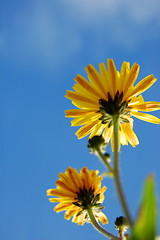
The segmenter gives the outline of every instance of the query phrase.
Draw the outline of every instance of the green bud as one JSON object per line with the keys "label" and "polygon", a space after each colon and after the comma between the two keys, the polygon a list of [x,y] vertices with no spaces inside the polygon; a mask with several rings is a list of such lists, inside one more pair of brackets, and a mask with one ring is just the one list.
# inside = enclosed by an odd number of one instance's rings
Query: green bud
{"label": "green bud", "polygon": [[128,229],[129,225],[127,220],[128,219],[122,216],[119,217],[117,217],[115,223],[115,229],[117,229],[119,233],[120,236],[123,236],[127,229]]}
{"label": "green bud", "polygon": [[128,228],[129,225],[128,224],[127,218],[126,218],[122,216],[118,217],[117,216],[115,223],[116,229],[121,227],[124,226]]}
{"label": "green bud", "polygon": [[88,148],[90,149],[90,153],[95,153],[96,155],[97,150],[101,150],[103,152],[107,145],[105,142],[104,137],[103,139],[102,135],[98,136],[94,136],[94,137],[89,139],[88,142]]}

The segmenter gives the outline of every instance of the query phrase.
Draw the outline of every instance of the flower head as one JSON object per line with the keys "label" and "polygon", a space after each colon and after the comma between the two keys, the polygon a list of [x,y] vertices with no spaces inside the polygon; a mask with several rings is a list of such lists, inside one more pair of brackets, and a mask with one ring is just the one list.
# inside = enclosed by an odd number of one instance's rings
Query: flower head
{"label": "flower head", "polygon": [[105,152],[106,144],[104,138],[103,139],[102,135],[95,135],[94,137],[89,139],[88,142],[88,148],[90,149],[90,153],[95,153],[95,156],[98,148],[101,152]]}
{"label": "flower head", "polygon": [[57,187],[56,189],[51,189],[47,190],[47,195],[56,197],[58,198],[49,198],[50,202],[59,202],[54,209],[57,213],[58,212],[65,210],[64,218],[68,220],[72,217],[72,221],[82,226],[84,223],[89,221],[87,210],[88,208],[92,208],[93,213],[96,219],[100,221],[104,224],[108,223],[107,217],[101,212],[102,206],[100,206],[104,199],[104,193],[107,187],[101,187],[101,183],[102,177],[98,175],[99,171],[89,170],[85,167],[80,170],[80,174],[76,169],[69,167],[65,173],[59,173],[59,179],[56,183]]}
{"label": "flower head", "polygon": [[125,232],[126,232],[129,226],[127,219],[128,218],[126,218],[122,216],[118,217],[117,216],[115,223],[115,230],[116,228],[119,232],[119,233],[121,237],[124,233]]}
{"label": "flower head", "polygon": [[139,143],[138,139],[133,130],[133,121],[132,116],[145,121],[157,124],[160,124],[160,119],[154,116],[143,112],[148,112],[158,110],[160,109],[160,102],[145,102],[141,94],[153,85],[156,80],[153,75],[147,76],[138,83],[134,85],[138,75],[140,66],[135,63],[130,67],[129,62],[123,62],[120,71],[117,71],[113,59],[108,59],[108,70],[103,62],[99,64],[99,72],[91,65],[87,66],[85,69],[88,75],[88,80],[80,75],[75,76],[76,83],[73,87],[74,91],[67,91],[66,98],[72,100],[72,103],[79,109],[66,110],[66,117],[74,118],[71,122],[72,126],[81,126],[76,134],[79,139],[84,137],[90,134],[90,138],[96,135],[102,135],[107,143],[111,140],[113,143],[113,117],[118,115],[119,123],[119,144],[128,145],[128,141],[133,147]]}

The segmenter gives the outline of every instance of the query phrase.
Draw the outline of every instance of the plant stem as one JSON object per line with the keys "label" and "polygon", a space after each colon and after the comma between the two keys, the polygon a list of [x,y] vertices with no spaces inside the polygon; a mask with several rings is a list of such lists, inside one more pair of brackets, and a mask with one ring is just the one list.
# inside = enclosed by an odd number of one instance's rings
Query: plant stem
{"label": "plant stem", "polygon": [[119,125],[119,120],[118,116],[114,116],[113,119],[113,123],[114,141],[114,174],[115,184],[119,199],[121,203],[122,207],[127,219],[130,226],[134,225],[133,224],[128,208],[125,197],[123,191],[120,177],[119,168],[119,141],[118,137]]}
{"label": "plant stem", "polygon": [[97,230],[102,234],[109,238],[110,239],[115,240],[119,240],[119,238],[107,231],[103,228],[102,228],[98,222],[96,220],[91,207],[88,207],[87,211],[90,218],[91,222],[95,228]]}
{"label": "plant stem", "polygon": [[99,148],[95,149],[97,150],[97,153],[99,157],[102,161],[102,162],[105,166],[106,167],[107,167],[110,172],[113,173],[113,170],[109,163],[109,161],[108,163],[104,154],[103,154]]}

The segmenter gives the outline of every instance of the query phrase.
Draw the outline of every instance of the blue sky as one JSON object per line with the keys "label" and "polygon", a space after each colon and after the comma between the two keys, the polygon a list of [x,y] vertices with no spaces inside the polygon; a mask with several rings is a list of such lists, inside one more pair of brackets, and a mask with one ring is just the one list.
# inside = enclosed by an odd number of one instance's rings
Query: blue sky
{"label": "blue sky", "polygon": [[[87,138],[78,141],[74,133],[77,128],[70,128],[70,119],[64,118],[64,110],[72,108],[70,101],[64,98],[65,91],[72,88],[74,83],[73,79],[77,73],[86,77],[84,67],[90,63],[97,67],[99,62],[105,62],[107,58],[113,58],[118,69],[123,61],[136,62],[142,66],[138,80],[153,73],[158,80],[144,95],[146,101],[160,101],[159,87],[160,83],[160,50],[159,46],[160,38],[160,4],[158,0],[137,0],[133,1],[123,0],[83,0],[79,1],[71,0],[39,0],[17,1],[6,0],[0,2],[0,103],[1,118],[0,123],[0,165],[1,173],[0,178],[1,194],[0,203],[1,207],[0,230],[0,240],[48,240],[52,239],[61,240],[84,239],[101,240],[105,239],[88,224],[82,227],[63,219],[63,213],[56,214],[52,209],[55,205],[49,202],[44,192],[49,188],[54,188],[58,173],[63,172],[69,166],[79,169],[85,165],[90,169],[97,169],[104,171],[103,167],[95,156],[88,154]],[[149,173],[155,173],[157,195],[160,199],[160,156],[159,139],[160,129],[157,125],[135,120],[134,129],[140,139],[140,145],[135,148],[128,146],[121,149],[121,173],[127,199],[134,217],[136,214],[144,181]],[[103,184],[108,187],[105,202],[105,212],[109,219],[108,230],[114,231],[113,223],[116,217],[123,214],[118,202],[113,183],[111,179],[104,179]],[[155,111],[154,115],[160,117],[160,113]]]}

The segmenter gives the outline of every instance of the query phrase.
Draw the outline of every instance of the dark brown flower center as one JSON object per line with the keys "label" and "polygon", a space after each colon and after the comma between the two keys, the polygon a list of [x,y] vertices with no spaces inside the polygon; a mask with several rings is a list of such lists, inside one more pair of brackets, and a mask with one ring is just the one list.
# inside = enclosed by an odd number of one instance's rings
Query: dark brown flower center
{"label": "dark brown flower center", "polygon": [[98,202],[100,198],[100,194],[96,194],[95,196],[94,192],[95,190],[90,187],[91,188],[87,189],[84,187],[83,189],[80,188],[78,193],[77,191],[77,198],[75,198],[76,202],[73,202],[73,204],[83,209],[83,210],[88,208],[88,206],[93,206],[91,207],[97,206],[97,207],[101,204],[99,203]]}
{"label": "dark brown flower center", "polygon": [[103,125],[104,124],[109,123],[109,128],[112,124],[113,115],[114,116],[118,116],[120,120],[121,124],[122,123],[130,122],[125,118],[126,115],[130,115],[130,110],[128,106],[128,102],[126,101],[122,101],[123,97],[123,92],[120,94],[118,90],[115,96],[114,101],[112,98],[109,92],[108,95],[108,101],[107,101],[103,99],[99,99],[99,103],[101,106],[99,107],[99,111],[102,115],[100,119],[98,120],[101,120]]}

